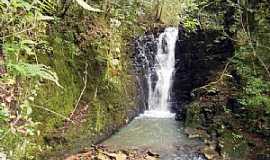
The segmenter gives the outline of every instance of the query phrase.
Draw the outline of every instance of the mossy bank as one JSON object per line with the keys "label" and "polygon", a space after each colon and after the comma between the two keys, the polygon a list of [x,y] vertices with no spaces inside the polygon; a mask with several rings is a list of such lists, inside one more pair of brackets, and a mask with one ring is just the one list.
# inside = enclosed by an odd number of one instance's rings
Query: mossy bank
{"label": "mossy bank", "polygon": [[[162,25],[166,25],[174,20],[178,24],[177,13],[167,19],[165,15],[169,14],[172,8],[180,7],[178,0],[165,4],[155,3],[150,5],[146,2],[130,1],[123,0],[119,1],[90,1],[86,3],[79,1],[33,1],[13,0],[12,2],[6,1],[0,1],[1,20],[1,46],[0,63],[1,89],[0,128],[1,137],[0,152],[6,154],[11,159],[53,159],[60,158],[66,154],[80,150],[104,139],[126,124],[141,111],[143,102],[139,99],[140,93],[133,69],[131,57],[133,51],[130,45],[132,38],[142,34],[147,30]],[[161,11],[163,4],[165,9]]]}

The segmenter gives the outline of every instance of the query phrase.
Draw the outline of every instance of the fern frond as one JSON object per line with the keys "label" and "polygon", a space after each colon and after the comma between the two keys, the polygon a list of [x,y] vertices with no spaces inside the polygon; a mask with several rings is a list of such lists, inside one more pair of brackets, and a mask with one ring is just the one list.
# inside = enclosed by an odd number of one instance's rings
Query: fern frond
{"label": "fern frond", "polygon": [[9,69],[13,74],[28,77],[40,77],[38,78],[49,80],[53,82],[58,86],[62,88],[64,88],[59,84],[59,80],[58,77],[56,73],[50,70],[49,69],[46,65],[40,64],[33,64],[25,63],[11,64],[11,63],[6,66],[9,68]]}

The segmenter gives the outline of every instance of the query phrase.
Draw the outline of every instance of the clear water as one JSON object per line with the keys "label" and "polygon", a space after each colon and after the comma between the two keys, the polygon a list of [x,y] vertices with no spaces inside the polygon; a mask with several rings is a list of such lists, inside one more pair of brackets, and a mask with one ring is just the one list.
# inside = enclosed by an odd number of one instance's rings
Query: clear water
{"label": "clear water", "polygon": [[117,133],[110,138],[103,142],[103,144],[112,148],[113,149],[129,149],[150,150],[161,155],[161,160],[204,160],[196,152],[198,151],[201,144],[200,142],[191,140],[187,138],[184,134],[183,127],[182,123],[176,121],[172,118],[150,118],[143,116],[145,117],[139,117],[132,121],[127,127],[123,128]]}

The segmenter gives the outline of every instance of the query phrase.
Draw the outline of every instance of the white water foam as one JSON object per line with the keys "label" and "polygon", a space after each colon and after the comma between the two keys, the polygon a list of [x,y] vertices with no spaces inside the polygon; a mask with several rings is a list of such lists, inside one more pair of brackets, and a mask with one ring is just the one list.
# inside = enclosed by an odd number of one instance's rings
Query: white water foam
{"label": "white water foam", "polygon": [[142,114],[141,114],[137,117],[135,117],[139,119],[142,118],[174,118],[175,116],[175,114],[170,112],[171,111],[165,111],[151,110],[147,110]]}
{"label": "white water foam", "polygon": [[[148,110],[143,113],[140,117],[163,118],[169,118],[174,117],[174,114],[170,112],[170,106],[169,102],[170,98],[170,92],[173,81],[173,77],[175,69],[175,46],[178,36],[178,32],[177,28],[166,28],[164,32],[160,34],[158,40],[157,53],[155,57],[155,63],[153,71],[151,68],[148,71],[148,78],[147,76],[148,84]],[[152,79],[155,75],[158,80],[154,83]]]}

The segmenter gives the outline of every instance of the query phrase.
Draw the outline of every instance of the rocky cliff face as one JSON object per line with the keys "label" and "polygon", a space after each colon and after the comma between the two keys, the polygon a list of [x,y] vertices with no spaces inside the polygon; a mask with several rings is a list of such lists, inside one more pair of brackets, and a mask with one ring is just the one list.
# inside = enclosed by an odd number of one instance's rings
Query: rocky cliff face
{"label": "rocky cliff face", "polygon": [[[139,104],[140,103],[139,107],[141,111],[143,111],[147,109],[148,103],[148,89],[149,91],[148,84],[148,72],[152,71],[154,67],[156,59],[155,58],[157,51],[157,39],[160,33],[164,31],[164,30],[163,26],[159,28],[154,28],[146,32],[144,36],[139,37],[135,38],[133,42],[132,43],[133,49],[132,47],[133,53],[132,57],[134,65],[134,69],[137,79],[138,86],[138,90],[137,92],[140,100]],[[152,81],[157,81],[157,76],[153,76],[151,77]]]}
{"label": "rocky cliff face", "polygon": [[200,87],[210,82],[216,75],[217,71],[222,70],[225,64],[229,57],[233,56],[234,49],[233,42],[229,39],[223,36],[221,31],[213,30],[197,30],[193,32],[186,31],[181,25],[179,28],[179,38],[177,42],[175,51],[176,53],[176,70],[173,88],[172,90],[175,103],[174,104],[172,109],[177,113],[177,119],[180,120],[184,119],[184,114],[182,114],[184,109],[184,105],[190,102],[192,98],[192,94],[191,93],[194,88]]}
{"label": "rocky cliff face", "polygon": [[[223,68],[229,57],[233,56],[234,49],[233,42],[229,39],[222,36],[221,31],[213,30],[204,31],[202,30],[197,30],[193,32],[187,31],[180,24],[179,29],[179,35],[175,50],[176,62],[176,70],[174,78],[174,83],[172,89],[172,101],[171,99],[172,107],[172,111],[177,113],[176,119],[180,120],[184,120],[184,105],[188,103],[192,100],[192,90],[208,83],[216,76],[217,71],[219,71]],[[157,50],[157,36],[165,29],[158,29],[147,32],[145,36],[136,38],[134,42],[134,52],[133,59],[140,88],[140,99],[143,101],[142,108],[147,109],[148,89],[146,73],[154,67],[155,58],[155,54]],[[155,77],[150,77],[154,80],[155,80]]]}

